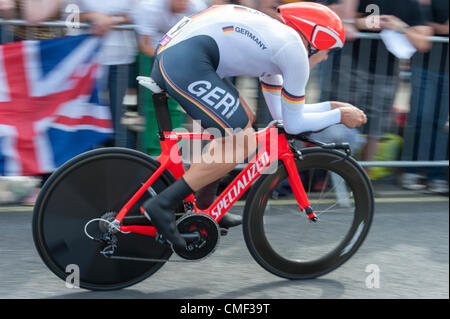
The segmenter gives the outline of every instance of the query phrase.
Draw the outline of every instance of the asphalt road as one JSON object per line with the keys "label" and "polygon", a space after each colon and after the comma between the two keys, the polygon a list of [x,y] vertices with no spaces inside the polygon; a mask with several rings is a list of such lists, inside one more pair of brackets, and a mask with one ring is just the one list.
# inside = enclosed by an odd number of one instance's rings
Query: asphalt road
{"label": "asphalt road", "polygon": [[[252,258],[245,245],[241,228],[232,229],[226,237],[222,237],[220,246],[213,255],[199,262],[189,263],[168,263],[150,278],[136,285],[123,290],[108,292],[93,292],[77,288],[66,288],[65,283],[47,269],[36,252],[32,239],[31,226],[32,208],[20,206],[0,206],[0,298],[179,298],[224,299],[247,298],[251,299],[270,298],[296,299],[313,298],[371,299],[424,298],[449,298],[449,206],[448,197],[404,191],[391,187],[377,189],[376,210],[371,230],[360,250],[346,263],[336,270],[318,279],[303,281],[290,281],[272,275],[259,266]],[[287,212],[295,207],[287,201],[274,201],[272,206]],[[235,213],[241,213],[242,206],[231,209]]]}

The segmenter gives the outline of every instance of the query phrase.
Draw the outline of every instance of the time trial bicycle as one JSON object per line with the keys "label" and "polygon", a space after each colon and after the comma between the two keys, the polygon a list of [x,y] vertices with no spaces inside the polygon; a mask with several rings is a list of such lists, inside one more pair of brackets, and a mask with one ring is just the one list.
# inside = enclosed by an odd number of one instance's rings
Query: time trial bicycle
{"label": "time trial bicycle", "polygon": [[[275,121],[256,133],[258,150],[234,179],[207,209],[201,211],[196,205],[195,196],[191,195],[175,209],[178,230],[188,243],[188,249],[180,251],[168,244],[142,212],[143,202],[159,193],[185,173],[178,145],[179,140],[213,139],[209,134],[181,133],[172,130],[167,102],[168,96],[149,78],[138,77],[140,84],[152,90],[156,114],[160,131],[161,155],[155,159],[139,151],[123,148],[102,148],[86,152],[66,162],[51,175],[40,192],[34,210],[32,230],[36,248],[47,267],[64,281],[67,277],[66,268],[75,264],[79,270],[80,287],[93,290],[113,290],[131,286],[151,276],[167,262],[184,262],[200,260],[212,254],[225,232],[217,223],[246,192],[242,229],[247,247],[256,262],[272,274],[289,279],[311,279],[329,273],[347,261],[361,246],[370,228],[374,209],[373,189],[365,171],[352,157],[348,143],[322,143],[311,138],[308,134],[290,135],[283,128],[282,123]],[[284,188],[292,192],[289,199],[271,199]],[[308,143],[310,147],[300,148],[297,141]]]}

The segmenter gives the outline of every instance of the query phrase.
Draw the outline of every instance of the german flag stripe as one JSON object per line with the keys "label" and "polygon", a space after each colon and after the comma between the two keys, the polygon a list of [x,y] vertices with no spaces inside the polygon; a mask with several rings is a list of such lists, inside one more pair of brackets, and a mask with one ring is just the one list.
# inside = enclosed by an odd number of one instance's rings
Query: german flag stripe
{"label": "german flag stripe", "polygon": [[261,86],[264,91],[266,91],[276,93],[280,93],[282,89],[282,86],[268,84],[261,81]]}
{"label": "german flag stripe", "polygon": [[289,103],[293,103],[296,104],[305,102],[305,96],[295,96],[289,93],[283,89],[282,89],[281,93],[284,100]]}
{"label": "german flag stripe", "polygon": [[161,71],[161,73],[166,81],[170,86],[173,89],[179,94],[186,99],[199,108],[206,114],[211,118],[230,135],[234,135],[232,131],[224,122],[208,109],[206,108],[194,99],[192,98],[176,87],[176,85],[171,82],[165,72],[160,62],[159,66]]}
{"label": "german flag stripe", "polygon": [[228,27],[223,27],[222,29],[224,33],[229,33],[234,32],[234,27],[232,26],[226,26]]}
{"label": "german flag stripe", "polygon": [[157,51],[156,55],[158,55],[167,47],[165,46],[160,46],[158,50]]}

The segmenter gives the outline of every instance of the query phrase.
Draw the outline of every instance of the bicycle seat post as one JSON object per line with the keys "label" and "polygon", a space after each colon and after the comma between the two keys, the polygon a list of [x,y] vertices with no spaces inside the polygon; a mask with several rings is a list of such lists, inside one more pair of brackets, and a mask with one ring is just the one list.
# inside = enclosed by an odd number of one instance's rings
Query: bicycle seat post
{"label": "bicycle seat post", "polygon": [[173,130],[170,114],[168,106],[168,98],[165,91],[158,93],[153,93],[153,97],[152,95],[155,111],[156,119],[158,124],[159,130],[159,134],[160,140],[164,140],[164,136],[163,132],[167,132]]}
{"label": "bicycle seat post", "polygon": [[159,131],[159,137],[161,141],[164,140],[164,136],[163,132],[172,131],[173,129],[169,110],[168,105],[168,98],[167,94],[163,89],[159,87],[157,83],[150,77],[138,76],[136,79],[138,80],[139,84],[148,89],[152,92],[152,97],[154,105],[156,118],[157,120]]}

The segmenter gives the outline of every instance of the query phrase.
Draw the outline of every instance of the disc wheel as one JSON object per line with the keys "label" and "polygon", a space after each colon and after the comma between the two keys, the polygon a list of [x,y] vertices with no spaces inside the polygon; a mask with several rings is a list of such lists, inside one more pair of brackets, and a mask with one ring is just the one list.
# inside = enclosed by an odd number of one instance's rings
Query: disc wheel
{"label": "disc wheel", "polygon": [[[66,269],[78,266],[80,287],[93,290],[110,290],[123,288],[138,283],[154,273],[163,266],[165,262],[144,262],[108,259],[101,255],[100,251],[105,247],[104,243],[90,239],[84,232],[85,225],[92,220],[118,211],[156,170],[159,164],[150,157],[142,153],[128,149],[116,148],[105,148],[84,153],[71,160],[54,172],[41,190],[34,209],[33,222],[33,236],[35,245],[42,259],[51,271],[65,281],[67,277]],[[168,246],[157,243],[153,237],[136,234],[128,234],[116,233],[118,244],[117,254],[147,258],[167,260],[173,251]],[[164,173],[131,209],[127,216],[140,216],[139,208],[145,200],[165,189],[173,180],[172,176]],[[101,237],[102,225],[96,222],[87,227],[88,233],[94,237]]]}

